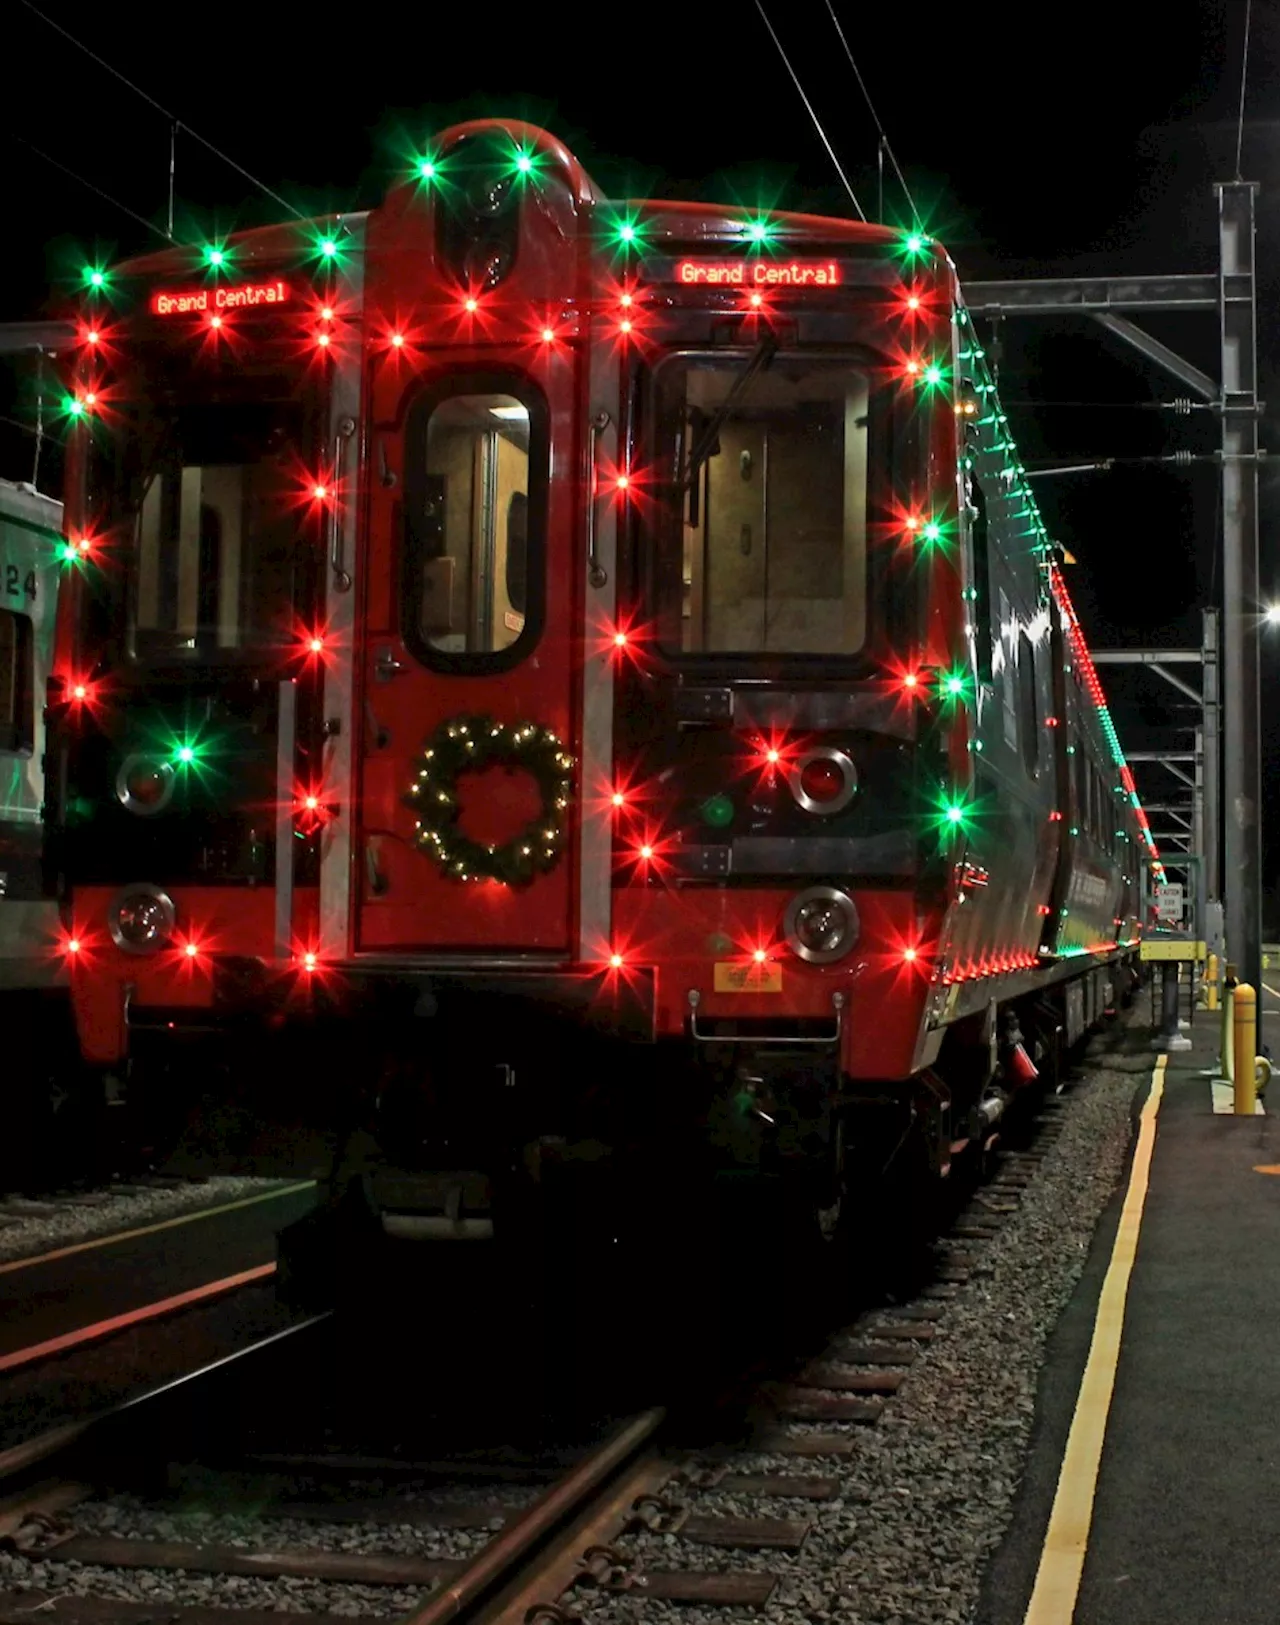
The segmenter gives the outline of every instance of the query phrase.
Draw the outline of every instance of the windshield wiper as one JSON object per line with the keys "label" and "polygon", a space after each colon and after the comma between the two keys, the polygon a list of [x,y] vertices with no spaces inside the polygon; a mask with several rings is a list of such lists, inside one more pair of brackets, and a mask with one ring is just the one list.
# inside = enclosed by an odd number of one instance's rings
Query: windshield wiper
{"label": "windshield wiper", "polygon": [[755,348],[738,374],[724,399],[705,425],[691,451],[685,470],[678,483],[677,490],[682,495],[688,492],[702,465],[712,453],[717,443],[720,431],[733,408],[757,373],[769,364],[780,347],[772,334],[767,334]]}

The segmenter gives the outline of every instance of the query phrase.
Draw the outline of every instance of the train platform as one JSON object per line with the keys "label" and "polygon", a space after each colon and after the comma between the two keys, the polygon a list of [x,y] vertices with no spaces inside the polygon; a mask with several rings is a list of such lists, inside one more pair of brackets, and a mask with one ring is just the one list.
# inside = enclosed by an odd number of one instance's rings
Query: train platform
{"label": "train platform", "polygon": [[[1231,1116],[1222,1087],[1214,1088],[1220,1017],[1201,1012],[1190,1026],[1191,1049],[1153,1057],[1133,1103],[1137,1125],[1131,1166],[1096,1235],[1086,1270],[1051,1340],[1042,1374],[1032,1452],[1013,1522],[988,1572],[977,1625],[1272,1625],[1280,1615],[1280,1180],[1280,1093],[1272,1091],[1269,1108],[1253,1118]],[[1280,994],[1261,990],[1262,1044],[1280,1045]]]}
{"label": "train platform", "polygon": [[0,1378],[26,1367],[274,1275],[277,1231],[308,1213],[317,1199],[314,1181],[282,1180],[276,1188],[168,1217],[119,1232],[98,1235],[34,1255],[0,1261]]}

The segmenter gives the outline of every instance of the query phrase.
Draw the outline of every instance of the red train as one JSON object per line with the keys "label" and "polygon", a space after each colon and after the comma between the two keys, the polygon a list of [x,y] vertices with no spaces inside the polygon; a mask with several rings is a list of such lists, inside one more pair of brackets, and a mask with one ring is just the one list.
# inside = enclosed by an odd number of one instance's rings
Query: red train
{"label": "red train", "polygon": [[503,1180],[522,1180],[549,1146],[590,1146],[597,1159],[676,1140],[714,1164],[781,1169],[818,1227],[830,1230],[852,1178],[906,1144],[935,1172],[988,1135],[1010,1092],[1061,1037],[1074,1039],[1117,992],[1139,938],[1140,871],[1157,857],[1080,631],[945,252],[922,235],[834,219],[681,203],[608,201],[555,138],[522,122],[484,121],[449,129],[372,213],[242,233],[196,253],[179,247],[89,275],[69,396],[68,570],[49,705],[49,832],[83,1056],[133,1089],[209,1067],[280,1069],[309,1042],[372,1086],[379,1165],[414,1174],[369,1189],[389,1228],[445,1237],[490,1234]]}

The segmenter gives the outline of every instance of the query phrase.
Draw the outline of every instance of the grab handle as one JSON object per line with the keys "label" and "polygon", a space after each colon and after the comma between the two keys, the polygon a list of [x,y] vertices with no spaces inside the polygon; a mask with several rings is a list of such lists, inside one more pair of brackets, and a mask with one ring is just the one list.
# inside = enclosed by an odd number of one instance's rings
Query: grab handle
{"label": "grab handle", "polygon": [[608,574],[599,561],[597,549],[597,535],[596,514],[598,493],[596,480],[598,446],[600,437],[612,421],[608,411],[602,409],[592,418],[589,429],[589,472],[587,518],[587,537],[588,579],[592,588],[601,589],[608,583]]}
{"label": "grab handle", "polygon": [[345,444],[354,435],[356,424],[352,417],[343,417],[337,424],[333,445],[332,474],[334,496],[329,515],[329,562],[335,590],[344,593],[350,590],[353,579],[344,566],[342,524],[336,494],[341,487],[342,464]]}

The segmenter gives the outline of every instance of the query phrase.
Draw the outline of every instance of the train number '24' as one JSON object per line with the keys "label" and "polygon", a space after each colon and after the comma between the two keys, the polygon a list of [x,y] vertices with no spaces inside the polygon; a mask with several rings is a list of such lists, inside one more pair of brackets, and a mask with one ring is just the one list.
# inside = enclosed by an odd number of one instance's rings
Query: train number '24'
{"label": "train number '24'", "polygon": [[23,578],[19,566],[7,563],[4,567],[4,593],[6,597],[23,597],[34,602],[37,596],[37,584],[34,570],[28,570]]}

